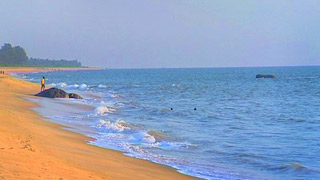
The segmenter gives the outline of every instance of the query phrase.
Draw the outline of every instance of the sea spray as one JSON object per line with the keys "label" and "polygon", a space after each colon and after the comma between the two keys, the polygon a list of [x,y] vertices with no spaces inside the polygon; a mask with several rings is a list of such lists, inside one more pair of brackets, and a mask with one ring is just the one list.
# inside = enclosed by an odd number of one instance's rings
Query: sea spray
{"label": "sea spray", "polygon": [[103,116],[109,114],[107,113],[111,113],[115,112],[115,109],[111,107],[102,106],[98,106],[100,107],[97,107],[94,111],[93,115],[98,115]]}
{"label": "sea spray", "polygon": [[102,128],[109,132],[121,132],[131,130],[131,126],[123,120],[119,120],[113,123],[109,121],[104,120],[100,120],[100,122],[97,127],[100,128]]}

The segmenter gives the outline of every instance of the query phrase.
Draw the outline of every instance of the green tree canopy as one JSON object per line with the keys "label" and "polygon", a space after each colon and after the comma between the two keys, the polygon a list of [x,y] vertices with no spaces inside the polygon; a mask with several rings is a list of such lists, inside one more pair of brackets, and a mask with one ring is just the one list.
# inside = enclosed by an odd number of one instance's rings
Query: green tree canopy
{"label": "green tree canopy", "polygon": [[6,64],[10,65],[15,64],[15,65],[26,64],[28,60],[28,57],[25,51],[22,47],[18,46],[12,47],[12,45],[8,43],[6,43],[1,47],[0,52],[0,64]]}
{"label": "green tree canopy", "polygon": [[57,67],[81,67],[81,63],[79,61],[75,60],[70,60],[72,61],[60,59],[62,60],[52,60],[36,58],[31,58],[29,59],[26,52],[22,47],[18,46],[12,47],[12,45],[8,43],[6,43],[1,47],[0,52],[0,65],[19,65],[36,66]]}

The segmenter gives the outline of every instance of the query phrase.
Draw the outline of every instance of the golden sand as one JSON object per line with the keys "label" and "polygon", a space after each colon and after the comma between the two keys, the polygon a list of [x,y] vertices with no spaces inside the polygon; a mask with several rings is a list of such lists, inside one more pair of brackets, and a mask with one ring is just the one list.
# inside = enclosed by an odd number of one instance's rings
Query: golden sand
{"label": "golden sand", "polygon": [[[27,100],[23,97],[29,97],[38,92],[40,88],[39,85],[28,82],[6,75],[0,75],[0,179],[86,179],[115,179],[119,180],[130,179],[140,180],[141,179],[195,179],[181,174],[169,167],[138,159],[126,156],[119,152],[89,145],[85,142],[91,139],[82,135],[62,129],[60,125],[42,120],[42,117],[32,110],[29,109],[38,105]],[[32,71],[37,71],[36,69],[28,68],[23,70]],[[15,69],[10,70],[15,72]]]}

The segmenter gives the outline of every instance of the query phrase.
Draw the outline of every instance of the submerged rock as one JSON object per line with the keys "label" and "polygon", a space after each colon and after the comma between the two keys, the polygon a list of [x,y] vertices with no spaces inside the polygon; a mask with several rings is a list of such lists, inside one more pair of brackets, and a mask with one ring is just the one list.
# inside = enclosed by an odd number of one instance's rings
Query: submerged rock
{"label": "submerged rock", "polygon": [[257,77],[255,78],[275,78],[275,75],[266,75],[259,74],[255,76]]}
{"label": "submerged rock", "polygon": [[68,98],[80,99],[84,99],[82,97],[77,94],[71,93],[67,95],[70,97]]}
{"label": "submerged rock", "polygon": [[76,94],[72,93],[68,93],[63,90],[56,88],[49,88],[51,89],[47,89],[35,95],[36,96],[51,98],[70,98],[79,99],[83,99],[82,97]]}

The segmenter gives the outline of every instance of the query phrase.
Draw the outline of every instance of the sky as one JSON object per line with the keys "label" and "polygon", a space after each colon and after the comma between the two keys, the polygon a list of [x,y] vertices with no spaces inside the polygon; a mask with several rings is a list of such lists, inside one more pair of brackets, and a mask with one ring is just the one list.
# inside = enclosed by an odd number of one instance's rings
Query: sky
{"label": "sky", "polygon": [[320,65],[320,0],[314,0],[29,0],[0,0],[0,44],[8,43],[21,46],[26,50],[29,57],[56,59],[77,59],[87,66],[96,66],[110,68],[165,68],[198,67],[286,66],[303,65]]}

